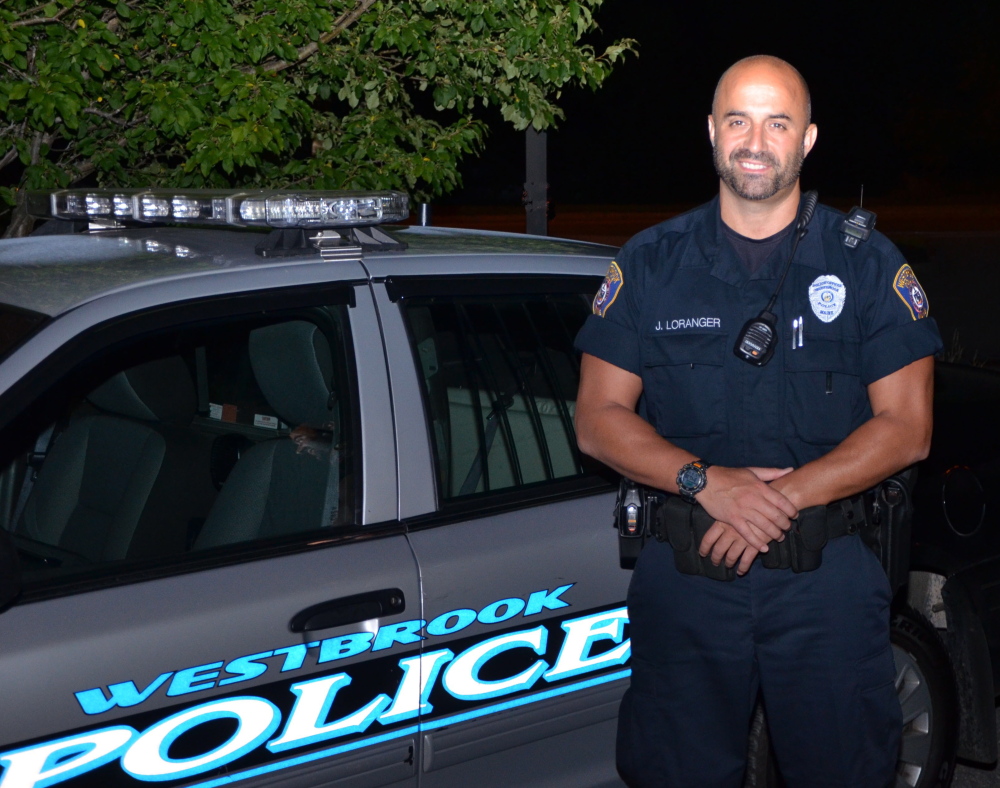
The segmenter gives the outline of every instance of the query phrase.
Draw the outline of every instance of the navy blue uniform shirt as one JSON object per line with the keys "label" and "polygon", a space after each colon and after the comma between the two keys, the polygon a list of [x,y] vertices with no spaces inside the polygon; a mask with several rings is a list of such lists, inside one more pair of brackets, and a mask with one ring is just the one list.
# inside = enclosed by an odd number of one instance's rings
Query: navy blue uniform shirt
{"label": "navy blue uniform shirt", "polygon": [[[712,202],[639,233],[623,247],[594,300],[593,310],[576,338],[577,348],[643,378],[642,413],[662,437],[712,463],[729,466],[798,467],[827,453],[872,415],[865,387],[916,360],[937,353],[943,345],[925,295],[904,257],[885,236],[877,232],[853,250],[845,245],[840,230],[845,214],[819,205],[799,246],[774,310],[777,320],[777,348],[768,365],[758,368],[734,356],[733,347],[741,327],[767,305],[791,250],[792,233],[765,265],[751,275],[724,236],[717,196]],[[793,348],[793,320],[802,319],[802,344]]]}

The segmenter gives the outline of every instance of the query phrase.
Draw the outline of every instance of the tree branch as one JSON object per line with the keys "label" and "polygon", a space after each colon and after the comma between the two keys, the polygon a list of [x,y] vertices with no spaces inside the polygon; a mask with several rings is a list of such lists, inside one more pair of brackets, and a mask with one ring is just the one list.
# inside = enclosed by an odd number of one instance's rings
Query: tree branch
{"label": "tree branch", "polygon": [[28,17],[38,12],[43,10],[49,3],[42,3],[18,13],[18,17],[21,18]]}
{"label": "tree branch", "polygon": [[[29,233],[34,223],[33,219],[26,213],[24,201],[24,191],[19,191],[18,196],[18,201],[7,228],[4,233],[3,238],[10,238],[23,237]],[[50,136],[41,131],[36,131],[32,137],[30,145],[30,165],[37,165],[40,158],[42,144],[48,144],[52,141]]]}
{"label": "tree branch", "polygon": [[9,26],[13,28],[28,26],[34,26],[55,23],[59,22],[68,12],[76,8],[81,4],[79,0],[72,5],[64,8],[51,17],[38,17],[30,19],[26,19],[13,22]]}
{"label": "tree branch", "polygon": [[81,110],[82,114],[86,114],[96,116],[102,118],[122,127],[127,126],[127,121],[113,114],[104,112],[93,108],[88,107]]}
{"label": "tree branch", "polygon": [[294,61],[286,61],[274,60],[264,63],[261,67],[265,72],[277,73],[297,65],[308,59],[319,51],[319,45],[328,43],[353,24],[374,4],[375,0],[359,0],[355,8],[343,14],[335,20],[332,29],[321,36],[318,42],[312,42],[300,48]]}
{"label": "tree branch", "polygon": [[88,159],[85,159],[81,164],[76,167],[77,171],[76,176],[74,179],[73,183],[76,183],[84,179],[96,171],[96,165]]}
{"label": "tree branch", "polygon": [[18,152],[16,146],[12,146],[8,152],[0,160],[0,170],[4,169],[4,168],[18,157]]}
{"label": "tree branch", "polygon": [[46,135],[40,131],[36,131],[32,138],[30,145],[30,159],[29,163],[36,166],[39,162],[40,156],[40,150]]}
{"label": "tree branch", "polygon": [[0,62],[0,65],[14,76],[16,78],[33,84],[37,81],[32,77],[16,69],[12,66],[4,62]]}

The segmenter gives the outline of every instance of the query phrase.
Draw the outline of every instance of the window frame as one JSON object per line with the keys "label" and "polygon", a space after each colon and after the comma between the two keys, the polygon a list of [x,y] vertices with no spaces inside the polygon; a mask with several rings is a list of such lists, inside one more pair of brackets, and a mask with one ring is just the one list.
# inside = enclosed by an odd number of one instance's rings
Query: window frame
{"label": "window frame", "polygon": [[51,414],[63,412],[76,398],[64,392],[66,382],[85,369],[136,344],[181,326],[192,327],[234,322],[242,318],[280,316],[313,307],[346,306],[345,335],[345,364],[350,386],[350,430],[353,437],[351,460],[354,483],[354,522],[333,532],[320,528],[293,534],[210,548],[193,553],[104,564],[71,575],[23,582],[16,605],[302,552],[350,542],[402,533],[406,529],[398,522],[362,525],[363,477],[363,437],[360,407],[361,396],[351,311],[356,305],[356,287],[367,287],[366,281],[353,279],[255,291],[197,297],[132,312],[99,322],[67,341],[12,385],[0,399],[0,467],[6,467],[30,450],[38,433],[51,423]]}

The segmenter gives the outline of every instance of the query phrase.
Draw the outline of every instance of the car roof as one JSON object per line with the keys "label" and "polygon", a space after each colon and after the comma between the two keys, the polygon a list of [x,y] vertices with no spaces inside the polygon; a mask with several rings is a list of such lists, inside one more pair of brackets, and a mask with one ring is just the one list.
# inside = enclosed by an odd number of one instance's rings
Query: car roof
{"label": "car roof", "polygon": [[[251,230],[162,227],[142,227],[93,233],[51,234],[0,241],[0,302],[53,317],[103,295],[166,280],[203,277],[224,273],[236,276],[242,270],[295,266],[323,261],[318,252],[290,257],[261,257],[254,248],[268,234]],[[433,227],[383,228],[408,246],[404,251],[366,251],[362,259],[373,276],[402,272],[448,274],[474,273],[504,268],[500,261],[512,262],[510,258],[545,259],[547,272],[558,262],[584,258],[605,262],[614,254],[615,248],[582,242],[506,233]],[[588,274],[598,270],[589,265]]]}

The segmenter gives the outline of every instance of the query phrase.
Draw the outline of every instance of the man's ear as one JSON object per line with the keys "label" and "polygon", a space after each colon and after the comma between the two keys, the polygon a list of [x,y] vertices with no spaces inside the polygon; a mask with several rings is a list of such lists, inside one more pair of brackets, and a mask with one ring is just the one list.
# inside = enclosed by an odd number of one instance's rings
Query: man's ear
{"label": "man's ear", "polygon": [[818,135],[818,129],[816,124],[810,124],[805,132],[803,142],[803,159],[807,156],[814,146]]}
{"label": "man's ear", "polygon": [[708,131],[711,145],[714,149],[715,146],[715,128],[714,119],[713,115],[709,114],[707,119],[708,125]]}

